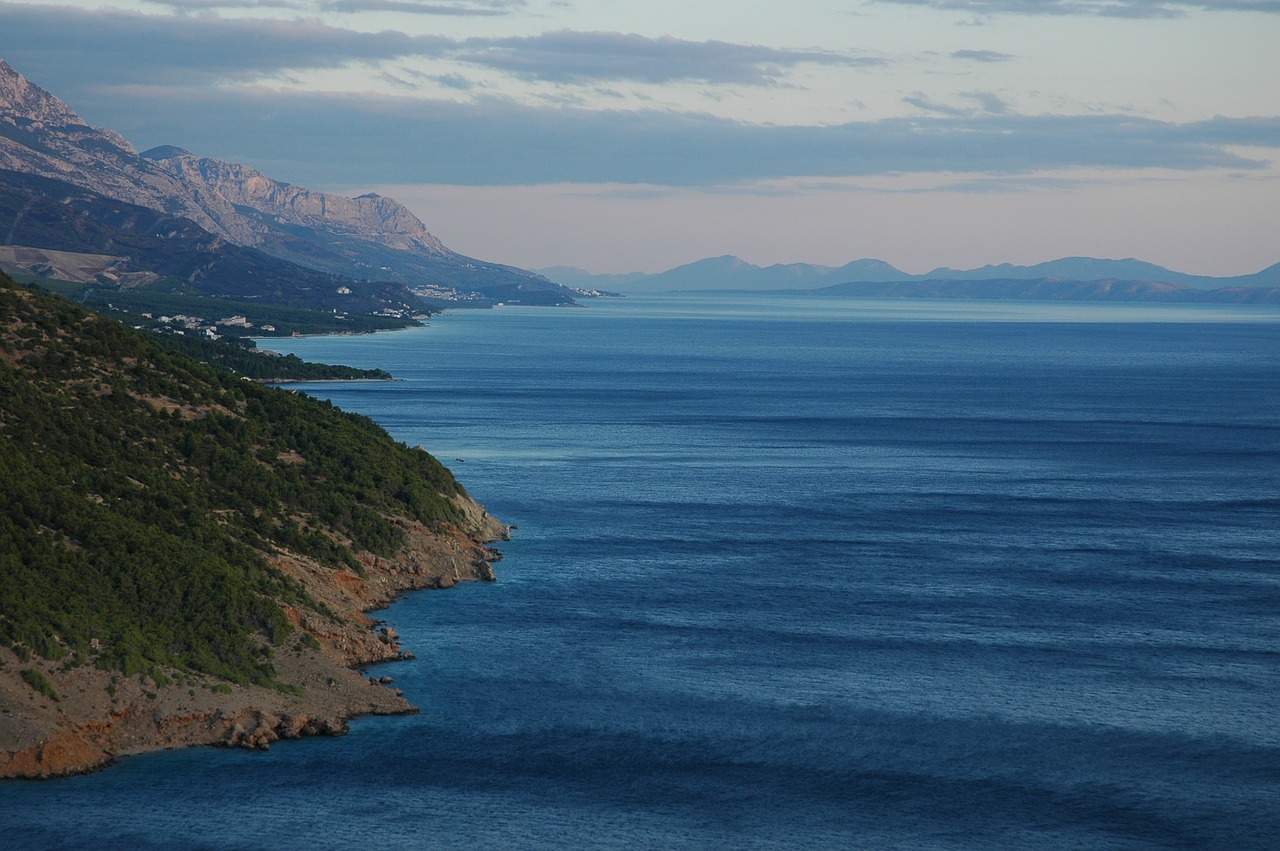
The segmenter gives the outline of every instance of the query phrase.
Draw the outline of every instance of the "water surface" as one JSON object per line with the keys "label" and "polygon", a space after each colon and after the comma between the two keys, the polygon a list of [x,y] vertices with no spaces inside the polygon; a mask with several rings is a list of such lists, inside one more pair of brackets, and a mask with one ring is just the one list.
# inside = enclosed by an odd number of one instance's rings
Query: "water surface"
{"label": "water surface", "polygon": [[373,417],[404,442],[433,450],[493,513],[519,526],[494,583],[412,595],[383,614],[420,658],[389,669],[423,714],[355,722],[351,737],[277,745],[268,755],[198,749],[132,758],[91,777],[0,786],[0,808],[17,847],[398,848],[724,847],[979,848],[1280,848],[1280,313],[1263,309],[883,301],[845,302],[738,296],[598,301],[583,309],[503,309],[439,317],[428,328],[364,337],[271,341],[305,358],[390,369],[395,383],[307,384],[304,390]]}

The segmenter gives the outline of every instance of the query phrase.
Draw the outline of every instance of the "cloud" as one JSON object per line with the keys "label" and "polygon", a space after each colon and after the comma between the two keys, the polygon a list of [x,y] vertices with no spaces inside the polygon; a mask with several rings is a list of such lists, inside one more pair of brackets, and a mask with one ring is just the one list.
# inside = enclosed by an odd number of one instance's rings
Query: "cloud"
{"label": "cloud", "polygon": [[1011,55],[990,50],[957,50],[950,54],[951,58],[956,59],[974,61],[984,63],[992,63],[1003,62],[1011,60],[1016,57]]}
{"label": "cloud", "polygon": [[825,126],[753,125],[700,114],[531,107],[492,97],[461,103],[361,94],[285,93],[267,90],[153,91],[149,103],[122,94],[101,104],[119,118],[111,124],[142,147],[167,143],[256,166],[277,177],[305,185],[405,183],[490,186],[559,183],[596,183],[703,186],[791,177],[842,178],[908,173],[1019,175],[1075,168],[1258,171],[1269,163],[1237,153],[1236,148],[1280,149],[1280,117],[1213,120],[1179,124],[1121,115],[1027,116],[1013,114],[937,115]]}
{"label": "cloud", "polygon": [[179,13],[196,12],[202,13],[225,9],[243,10],[250,9],[282,9],[300,11],[307,8],[305,4],[299,0],[149,0],[157,5],[169,8]]}
{"label": "cloud", "polygon": [[[134,12],[0,3],[0,50],[16,67],[57,65],[48,81],[81,78],[87,57],[102,56],[98,85],[136,84],[163,79],[190,86],[217,81],[251,81],[293,70],[340,68],[355,63],[377,64],[410,57],[463,62],[523,79],[562,84],[702,82],[713,85],[780,86],[791,69],[805,63],[852,67],[881,66],[882,58],[817,50],[789,50],[716,41],[693,41],[616,33],[561,31],[526,37],[453,39],[432,35],[410,35],[400,31],[363,32],[305,19],[224,18],[210,15],[141,14]],[[333,0],[351,11],[409,7],[424,14],[504,14],[522,4],[500,1],[454,4],[424,4],[401,0]],[[162,0],[172,8],[193,12],[236,6],[286,6],[291,0]]]}
{"label": "cloud", "polygon": [[771,85],[778,83],[789,68],[804,63],[863,67],[884,64],[879,58],[813,50],[800,51],[714,41],[695,42],[668,37],[652,38],[640,35],[611,32],[579,32],[566,30],[527,37],[469,40],[455,58],[492,68],[522,78],[559,83],[585,83],[601,81],[627,81],[656,84],[678,81],[700,81],[714,84]]}
{"label": "cloud", "polygon": [[527,4],[521,0],[495,0],[471,2],[434,3],[415,0],[328,0],[321,4],[321,8],[332,11],[351,13],[374,12],[393,12],[422,15],[480,17],[509,15],[524,8]]}
{"label": "cloud", "polygon": [[964,97],[976,101],[983,112],[990,114],[1005,114],[1009,112],[1008,104],[1004,100],[993,93],[989,92],[974,91],[964,93]]}
{"label": "cloud", "polygon": [[319,10],[356,14],[368,12],[389,12],[419,15],[482,17],[509,15],[526,7],[524,0],[458,0],[444,3],[424,2],[420,0],[320,0],[319,4],[300,0],[147,0],[155,5],[169,8],[179,12],[258,9],[284,9],[300,11]]}
{"label": "cloud", "polygon": [[[422,70],[391,62],[410,57],[457,59],[548,82],[701,80],[710,84],[778,85],[784,69],[803,63],[857,64],[866,60],[841,54],[603,33],[558,32],[522,39],[455,40],[395,32],[363,33],[309,21],[239,20],[0,4],[0,55],[37,83],[64,98],[89,121],[118,130],[142,149],[165,143],[259,167],[276,177],[306,185],[413,183],[481,186],[586,183],[703,187],[795,177],[840,179],[899,173],[1025,175],[1061,169],[1229,169],[1257,173],[1267,151],[1280,150],[1280,117],[1226,118],[1179,124],[1116,114],[1026,116],[1013,113],[1001,97],[987,90],[958,93],[950,104],[918,91],[906,99],[924,115],[832,125],[793,126],[752,124],[688,111],[591,109],[567,87],[559,103],[521,104],[488,93],[499,91],[444,66]],[[341,68],[361,62],[412,96],[281,90],[257,82],[307,68]],[[466,102],[427,99],[420,94],[420,81],[465,93]]]}
{"label": "cloud", "polygon": [[1194,11],[1219,12],[1254,12],[1280,15],[1280,0],[878,0],[878,2],[899,5],[923,6],[985,16],[1006,15],[1093,16],[1129,18],[1165,18],[1180,17]]}
{"label": "cloud", "polygon": [[978,178],[951,182],[923,190],[910,190],[917,192],[931,192],[942,191],[981,194],[1002,194],[1036,192],[1046,190],[1056,190],[1063,191],[1076,189],[1088,184],[1089,180],[1058,177],[1035,177],[1019,176],[1009,177]]}
{"label": "cloud", "polygon": [[435,82],[444,87],[460,91],[469,91],[477,88],[476,84],[461,75],[451,74],[445,75],[437,75],[432,78]]}
{"label": "cloud", "polygon": [[[410,56],[441,56],[456,47],[456,42],[440,36],[416,36],[394,31],[370,33],[334,27],[312,20],[234,19],[206,16],[147,15],[115,10],[87,10],[64,7],[0,4],[0,51],[19,71],[27,66],[48,68],[51,74],[39,81],[47,88],[63,79],[80,86],[88,75],[99,85],[142,84],[164,80],[168,84],[192,86],[224,80],[253,80],[289,69],[339,68],[354,62],[379,62]],[[84,67],[94,67],[94,74],[85,75]]]}
{"label": "cloud", "polygon": [[921,92],[917,92],[902,98],[903,102],[926,112],[955,117],[960,117],[970,114],[971,110],[955,107],[933,100]]}
{"label": "cloud", "polygon": [[976,103],[976,107],[953,106],[930,98],[920,91],[901,98],[904,102],[925,112],[957,118],[967,117],[982,113],[993,114],[1005,114],[1009,112],[1008,104],[998,96],[990,92],[975,91],[962,93],[962,97]]}

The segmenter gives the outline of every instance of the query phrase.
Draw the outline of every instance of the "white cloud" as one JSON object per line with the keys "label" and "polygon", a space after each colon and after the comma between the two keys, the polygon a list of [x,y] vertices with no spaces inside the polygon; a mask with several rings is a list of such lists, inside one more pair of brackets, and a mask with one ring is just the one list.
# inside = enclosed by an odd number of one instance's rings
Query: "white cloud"
{"label": "white cloud", "polygon": [[370,12],[391,12],[415,15],[473,17],[490,17],[511,15],[528,5],[520,0],[478,0],[440,3],[415,0],[325,0],[319,5],[322,9],[339,12],[356,14]]}
{"label": "white cloud", "polygon": [[613,32],[577,32],[565,30],[526,37],[469,40],[456,58],[523,77],[554,82],[590,83],[628,80],[647,83],[693,80],[716,84],[771,85],[780,82],[792,67],[803,63],[864,67],[884,64],[883,58],[814,50],[789,50],[716,41],[689,41],[668,36],[656,38]]}
{"label": "white cloud", "polygon": [[1179,17],[1192,12],[1252,12],[1268,14],[1280,14],[1280,0],[876,0],[881,3],[951,10],[984,16],[1009,15],[1090,16],[1142,19]]}
{"label": "white cloud", "polygon": [[[1088,195],[1130,210],[1120,227],[1142,228],[1144,205],[1170,219],[1184,190],[1183,221],[1165,221],[1171,231],[1212,214],[1216,241],[1237,246],[1269,212],[1261,185],[1273,187],[1280,141],[1280,104],[1272,81],[1278,56],[1256,14],[1280,9],[1280,1],[1197,3],[1180,0],[881,0],[856,7],[824,0],[800,15],[778,0],[747,15],[667,0],[639,11],[610,4],[571,7],[523,0],[68,0],[81,6],[0,3],[0,56],[95,123],[121,131],[141,148],[166,143],[259,167],[274,176],[313,187],[374,187],[394,182],[445,187],[489,200],[551,184],[610,185],[574,207],[582,213],[608,203],[622,229],[625,209],[677,219],[681,204],[732,212],[737,197],[774,222],[794,217],[793,242],[831,231],[838,198],[948,198],[936,213],[922,200],[905,224],[941,235],[951,229],[941,211],[963,211],[962,197],[1018,206],[1020,223],[1036,203],[1050,206]],[[1185,176],[1159,189],[1115,175],[1154,172]],[[132,3],[153,13],[84,7],[95,2]],[[959,15],[981,17],[982,29],[955,26]],[[1093,225],[1060,220],[1066,232]]]}

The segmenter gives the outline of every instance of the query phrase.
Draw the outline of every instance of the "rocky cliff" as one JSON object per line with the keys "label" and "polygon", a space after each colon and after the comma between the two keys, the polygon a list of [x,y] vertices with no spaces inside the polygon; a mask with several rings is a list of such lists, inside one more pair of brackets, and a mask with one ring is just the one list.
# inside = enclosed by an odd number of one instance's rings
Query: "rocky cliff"
{"label": "rocky cliff", "polygon": [[[176,177],[187,187],[208,195],[224,198],[234,206],[250,209],[278,223],[330,231],[336,234],[367,240],[400,250],[430,253],[441,256],[452,254],[414,214],[398,202],[372,193],[352,198],[314,191],[276,180],[248,166],[195,155],[174,146],[164,146],[143,152],[142,157],[158,165]],[[260,230],[265,231],[265,225],[257,224]]]}
{"label": "rocky cliff", "polygon": [[239,244],[253,244],[254,230],[225,198],[215,194],[196,195],[188,191],[175,176],[140,156],[134,147],[117,132],[88,125],[64,102],[28,80],[0,59],[0,168],[64,181],[99,194],[190,219],[209,231]]}

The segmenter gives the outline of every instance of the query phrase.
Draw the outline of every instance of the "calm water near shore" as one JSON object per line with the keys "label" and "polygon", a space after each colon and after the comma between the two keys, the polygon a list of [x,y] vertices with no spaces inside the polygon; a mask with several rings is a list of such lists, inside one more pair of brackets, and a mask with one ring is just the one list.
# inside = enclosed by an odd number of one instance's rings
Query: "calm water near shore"
{"label": "calm water near shore", "polygon": [[203,749],[133,757],[91,777],[0,785],[0,847],[27,849],[548,848],[1277,849],[1280,836],[1280,312],[1268,309],[882,301],[832,302],[757,296],[600,300],[580,309],[510,308],[440,317],[427,328],[372,336],[271,341],[306,359],[389,369],[399,382],[302,385],[438,455],[494,514],[519,526],[493,583],[411,595],[382,614],[419,659],[383,668],[424,712],[414,717],[357,720],[349,737],[277,744],[267,755]]}

